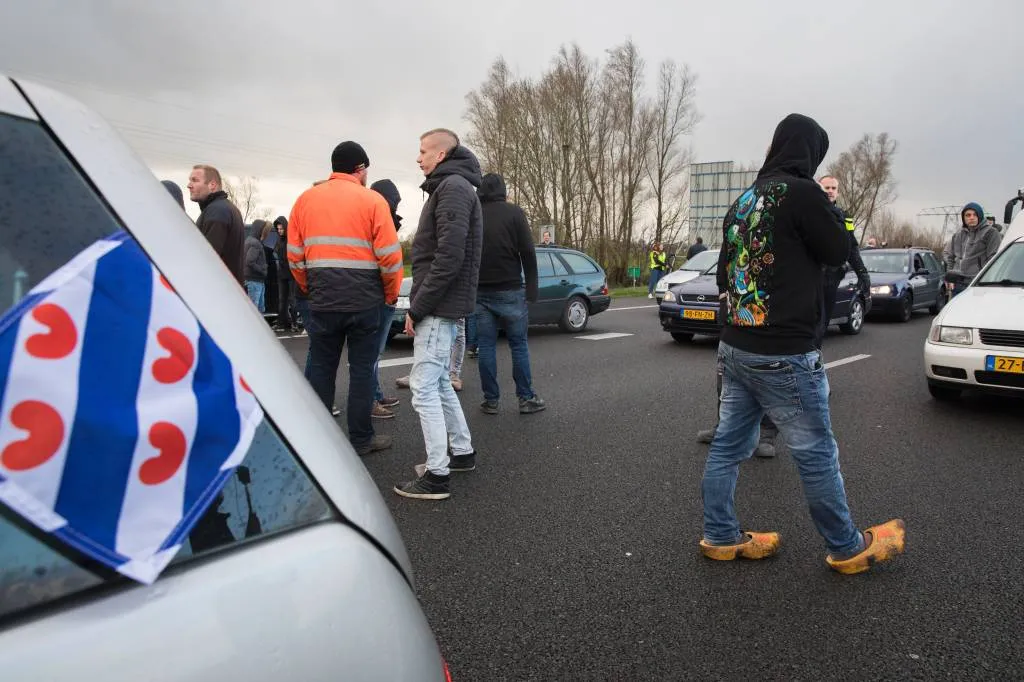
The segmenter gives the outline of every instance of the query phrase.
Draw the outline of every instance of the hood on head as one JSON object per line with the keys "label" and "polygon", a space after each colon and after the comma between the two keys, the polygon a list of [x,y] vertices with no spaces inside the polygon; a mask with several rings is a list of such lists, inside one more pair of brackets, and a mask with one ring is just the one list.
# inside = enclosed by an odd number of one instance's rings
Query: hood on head
{"label": "hood on head", "polygon": [[962,225],[966,226],[966,223],[964,219],[964,215],[967,210],[974,210],[978,218],[978,225],[979,227],[983,225],[985,221],[985,215],[981,205],[976,202],[967,202],[961,211],[961,219]]}
{"label": "hood on head", "polygon": [[373,183],[370,188],[384,197],[388,204],[392,213],[395,214],[401,199],[399,191],[396,185],[389,179],[383,179]]}
{"label": "hood on head", "polygon": [[775,131],[765,162],[758,175],[759,179],[766,176],[789,175],[811,180],[828,151],[829,143],[827,132],[812,118],[799,114],[790,114],[779,123]]}
{"label": "hood on head", "polygon": [[286,230],[288,225],[288,219],[284,216],[278,216],[274,221],[273,225],[276,227],[278,225],[282,225]]}
{"label": "hood on head", "polygon": [[502,176],[496,173],[488,173],[482,177],[481,183],[477,191],[478,196],[481,202],[486,202],[505,201],[507,198],[507,190],[505,182]]}
{"label": "hood on head", "polygon": [[161,183],[181,207],[184,208],[184,199],[182,189],[175,182],[168,180],[162,180]]}
{"label": "hood on head", "polygon": [[432,192],[444,177],[452,175],[460,175],[470,182],[474,187],[479,187],[482,181],[480,165],[475,155],[464,146],[459,145],[434,169],[421,186],[424,191]]}

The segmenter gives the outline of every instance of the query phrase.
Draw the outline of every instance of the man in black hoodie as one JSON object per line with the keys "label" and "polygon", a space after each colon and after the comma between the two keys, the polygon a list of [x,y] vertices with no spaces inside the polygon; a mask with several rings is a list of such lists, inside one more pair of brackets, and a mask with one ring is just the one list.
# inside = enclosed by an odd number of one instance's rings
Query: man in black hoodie
{"label": "man in black hoodie", "polygon": [[475,453],[462,407],[452,386],[449,373],[451,350],[456,337],[458,320],[472,313],[475,305],[480,268],[482,229],[481,207],[475,189],[481,182],[479,162],[451,130],[434,129],[421,136],[418,163],[426,178],[421,187],[430,196],[422,209],[411,252],[413,283],[404,333],[414,337],[414,360],[410,376],[413,405],[420,417],[427,457],[423,472],[416,480],[394,486],[395,493],[407,498],[433,500],[447,499],[450,495],[450,471],[472,471],[475,467]]}
{"label": "man in black hoodie", "polygon": [[496,347],[499,322],[504,324],[513,363],[513,374],[521,414],[532,414],[546,409],[545,401],[533,390],[527,337],[528,319],[527,301],[537,301],[538,279],[536,255],[528,220],[520,207],[506,201],[507,191],[502,175],[491,173],[484,176],[478,192],[483,212],[483,245],[475,314],[477,328],[478,362],[484,398],[481,408],[486,414],[497,414],[500,391],[497,380]]}
{"label": "man in black hoodie", "polygon": [[735,513],[734,496],[740,462],[750,457],[756,442],[761,418],[766,411],[783,435],[798,466],[813,523],[828,545],[827,565],[844,574],[858,573],[903,551],[905,527],[899,518],[860,532],[852,522],[838,460],[838,449],[832,433],[828,401],[828,382],[816,340],[821,298],[822,266],[840,266],[849,256],[849,239],[839,217],[812,176],[828,150],[828,135],[814,120],[794,113],[779,123],[757,181],[732,205],[724,221],[719,270],[725,321],[718,352],[723,381],[719,424],[709,450],[703,480],[704,534],[699,546],[706,557],[717,560],[760,559],[776,553],[780,540],[778,533],[741,532]]}
{"label": "man in black hoodie", "polygon": [[223,188],[222,177],[217,169],[207,165],[196,165],[190,173],[188,185],[191,200],[199,205],[201,213],[196,222],[197,227],[221,258],[225,265],[244,288],[244,261],[243,246],[245,238],[245,228],[243,219],[238,209],[232,204]]}

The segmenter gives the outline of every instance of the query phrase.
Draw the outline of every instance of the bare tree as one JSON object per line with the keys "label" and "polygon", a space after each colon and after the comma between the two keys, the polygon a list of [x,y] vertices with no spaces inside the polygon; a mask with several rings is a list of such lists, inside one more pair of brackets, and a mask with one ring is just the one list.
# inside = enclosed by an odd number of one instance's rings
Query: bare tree
{"label": "bare tree", "polygon": [[229,199],[239,210],[242,215],[243,221],[247,223],[257,219],[269,220],[271,216],[270,209],[261,205],[261,195],[259,185],[259,179],[253,176],[243,176],[234,181],[224,178],[224,189]]}
{"label": "bare tree", "polygon": [[861,242],[880,212],[896,198],[896,183],[893,176],[892,163],[899,144],[886,133],[875,135],[866,134],[848,150],[843,152],[828,169],[829,174],[835,176],[839,184],[841,195],[840,202],[849,218],[862,229]]}

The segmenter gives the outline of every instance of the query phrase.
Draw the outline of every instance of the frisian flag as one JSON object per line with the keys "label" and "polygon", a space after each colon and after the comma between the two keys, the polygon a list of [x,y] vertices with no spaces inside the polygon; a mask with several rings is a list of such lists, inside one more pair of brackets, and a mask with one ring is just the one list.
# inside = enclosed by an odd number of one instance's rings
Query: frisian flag
{"label": "frisian flag", "polygon": [[141,583],[152,583],[173,557],[245,454],[264,415],[240,374],[131,237],[121,232],[93,244],[43,281],[0,319],[0,501],[37,527],[92,558]]}

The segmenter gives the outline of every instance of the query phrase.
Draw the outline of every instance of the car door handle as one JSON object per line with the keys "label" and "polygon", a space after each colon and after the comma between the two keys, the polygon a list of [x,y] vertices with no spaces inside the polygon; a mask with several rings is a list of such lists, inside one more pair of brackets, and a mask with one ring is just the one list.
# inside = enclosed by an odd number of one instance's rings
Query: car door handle
{"label": "car door handle", "polygon": [[572,283],[568,280],[564,279],[560,281],[560,284],[564,286],[565,285],[569,285]]}

